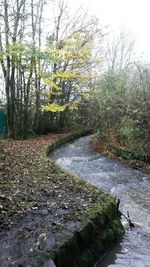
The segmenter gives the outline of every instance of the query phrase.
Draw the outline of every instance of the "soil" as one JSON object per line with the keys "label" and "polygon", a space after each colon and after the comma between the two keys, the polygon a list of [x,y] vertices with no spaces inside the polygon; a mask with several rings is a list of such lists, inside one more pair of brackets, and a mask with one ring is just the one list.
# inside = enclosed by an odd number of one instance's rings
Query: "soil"
{"label": "soil", "polygon": [[[86,213],[97,200],[100,195],[104,195],[100,190],[93,186],[89,185],[61,169],[51,160],[46,155],[46,149],[50,144],[66,137],[69,133],[62,134],[51,134],[21,141],[7,140],[0,141],[0,245],[1,249],[0,254],[0,266],[37,266],[37,259],[41,257],[41,254],[46,256],[51,247],[57,247],[59,243],[64,242],[64,232],[66,232],[66,236],[71,235],[76,228],[80,229],[80,222],[83,221],[82,215]],[[29,263],[32,258],[32,264]]]}

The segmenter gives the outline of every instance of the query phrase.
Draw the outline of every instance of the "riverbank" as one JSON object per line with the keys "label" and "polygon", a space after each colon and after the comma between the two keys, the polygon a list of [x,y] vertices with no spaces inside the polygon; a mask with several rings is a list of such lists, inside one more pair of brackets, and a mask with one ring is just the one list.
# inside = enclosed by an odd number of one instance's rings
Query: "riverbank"
{"label": "riverbank", "polygon": [[0,244],[1,248],[0,255],[0,265],[4,267],[11,266],[52,266],[51,258],[55,263],[57,267],[92,266],[97,256],[103,255],[106,251],[122,234],[123,230],[117,214],[116,204],[114,198],[106,195],[97,188],[82,181],[61,169],[52,161],[46,157],[46,153],[55,147],[75,138],[80,134],[50,134],[50,135],[34,138],[22,141],[14,141],[12,140],[1,142],[0,146],[1,152],[0,207],[0,223],[1,227]]}
{"label": "riverbank", "polygon": [[91,143],[93,148],[95,151],[111,158],[118,159],[123,162],[134,168],[142,171],[146,173],[150,173],[150,159],[148,158],[144,155],[139,152],[137,152],[130,150],[124,146],[123,146],[116,142],[112,142],[105,140],[99,139],[101,138],[94,137]]}

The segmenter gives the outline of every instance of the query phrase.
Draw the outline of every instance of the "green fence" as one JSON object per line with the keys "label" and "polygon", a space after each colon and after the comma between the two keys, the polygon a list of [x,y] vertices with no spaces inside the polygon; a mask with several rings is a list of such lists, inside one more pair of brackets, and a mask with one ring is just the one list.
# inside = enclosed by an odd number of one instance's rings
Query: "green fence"
{"label": "green fence", "polygon": [[7,129],[7,122],[6,115],[1,109],[0,111],[0,137],[2,137],[6,135]]}

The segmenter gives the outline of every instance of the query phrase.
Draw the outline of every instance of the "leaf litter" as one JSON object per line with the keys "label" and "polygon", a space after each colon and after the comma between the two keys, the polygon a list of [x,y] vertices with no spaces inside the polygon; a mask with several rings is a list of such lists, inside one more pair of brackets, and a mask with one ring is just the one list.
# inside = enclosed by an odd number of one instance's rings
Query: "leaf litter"
{"label": "leaf litter", "polygon": [[6,140],[0,141],[0,244],[1,248],[0,255],[0,265],[5,266],[19,266],[16,264],[22,264],[22,266],[30,266],[31,261],[33,266],[37,266],[37,260],[44,254],[61,244],[60,232],[67,228],[67,235],[72,233],[75,229],[79,227],[82,220],[82,215],[88,211],[96,201],[100,194],[104,195],[100,190],[93,186],[89,185],[61,169],[61,168],[46,156],[46,150],[48,145],[69,135],[69,133],[51,134],[25,140]]}

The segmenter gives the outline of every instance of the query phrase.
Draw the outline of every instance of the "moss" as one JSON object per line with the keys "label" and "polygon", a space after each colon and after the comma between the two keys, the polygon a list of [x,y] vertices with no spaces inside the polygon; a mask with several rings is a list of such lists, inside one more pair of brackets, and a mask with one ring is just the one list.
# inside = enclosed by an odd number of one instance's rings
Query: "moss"
{"label": "moss", "polygon": [[[69,240],[61,247],[58,250],[54,257],[54,261],[57,267],[89,267],[96,262],[97,259],[103,256],[106,252],[112,245],[117,239],[121,237],[123,233],[123,229],[120,220],[116,217],[109,222],[105,211],[102,217],[102,210],[100,214],[95,212],[95,217],[92,213],[92,219],[89,219],[89,222],[85,224],[85,225],[81,231],[75,233],[73,237]],[[113,209],[111,213],[114,213]],[[111,210],[110,206],[108,209]]]}
{"label": "moss", "polygon": [[[119,218],[118,218],[116,206],[114,198],[101,192],[100,190],[93,186],[89,185],[75,177],[72,176],[70,183],[72,183],[73,188],[81,191],[81,195],[84,195],[84,187],[87,193],[87,186],[95,192],[92,195],[93,199],[92,206],[86,211],[82,208],[77,205],[73,207],[74,209],[73,220],[79,220],[82,226],[80,230],[76,232],[70,237],[65,237],[63,245],[58,248],[53,255],[53,259],[57,267],[91,267],[95,263],[98,258],[101,258],[112,245],[114,243],[122,236],[124,231],[121,223]],[[51,152],[56,148],[79,137],[83,136],[91,132],[82,132],[80,133],[76,133],[70,136],[65,137],[63,140],[60,140],[55,143],[50,145],[47,150],[47,155]],[[65,171],[64,176],[65,178]]]}
{"label": "moss", "polygon": [[93,130],[91,129],[87,129],[89,130],[85,130],[73,133],[71,135],[67,136],[62,139],[59,140],[54,143],[50,144],[47,148],[46,153],[47,156],[53,151],[57,148],[69,142],[73,141],[78,138],[81,137],[86,136],[84,135],[92,134],[93,132]]}
{"label": "moss", "polygon": [[[45,156],[45,150],[48,143],[57,139],[41,137],[26,141],[9,143],[6,151],[11,151],[8,158],[8,167],[13,171],[14,175],[13,179],[3,179],[1,183],[4,193],[1,197],[1,201],[4,213],[1,213],[1,224],[8,228],[13,222],[13,213],[23,212],[27,212],[24,218],[25,222],[22,229],[26,234],[26,218],[35,218],[36,222],[36,226],[29,238],[32,244],[36,244],[37,235],[35,233],[41,233],[41,225],[43,233],[51,233],[56,243],[51,246],[48,242],[42,243],[41,241],[39,250],[35,250],[35,254],[29,253],[30,248],[24,251],[24,242],[26,242],[28,248],[28,235],[25,241],[21,243],[19,250],[23,258],[24,266],[30,265],[35,266],[43,266],[50,258],[54,260],[57,267],[85,267],[92,266],[98,257],[105,254],[107,250],[122,234],[122,227],[119,219],[117,216],[115,200],[110,196],[103,193],[96,187],[85,182],[63,170]],[[49,146],[47,153],[57,147],[76,138],[91,132],[83,132],[67,136],[63,136],[63,140],[57,141]],[[41,211],[46,209],[51,211],[51,203],[54,204],[50,217],[56,224],[52,225],[49,221],[49,216],[41,221]],[[34,210],[38,208],[40,214],[35,217]],[[68,225],[72,223],[76,226],[73,229]],[[18,191],[18,195],[13,193]],[[11,254],[12,259],[15,257]],[[65,211],[63,215],[61,211]],[[9,196],[6,195],[9,191]],[[57,221],[60,223],[57,226]],[[16,224],[15,228],[19,227]]]}
{"label": "moss", "polygon": [[143,160],[144,162],[145,158],[144,160],[144,156],[143,154],[139,152],[131,151],[121,148],[118,147],[114,145],[109,145],[110,148],[114,154],[114,155],[119,156],[126,160]]}
{"label": "moss", "polygon": [[70,234],[72,235],[66,234],[64,230],[62,233],[62,237],[60,237],[62,244],[53,255],[53,259],[57,267],[90,267],[100,258],[104,255],[107,251],[122,235],[124,231],[120,220],[117,216],[116,206],[114,200],[111,196],[102,194],[102,195],[99,194],[96,201],[88,211],[81,211],[81,225],[80,230]]}

